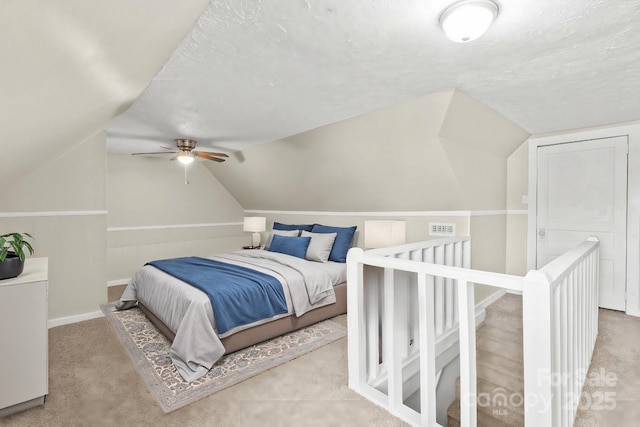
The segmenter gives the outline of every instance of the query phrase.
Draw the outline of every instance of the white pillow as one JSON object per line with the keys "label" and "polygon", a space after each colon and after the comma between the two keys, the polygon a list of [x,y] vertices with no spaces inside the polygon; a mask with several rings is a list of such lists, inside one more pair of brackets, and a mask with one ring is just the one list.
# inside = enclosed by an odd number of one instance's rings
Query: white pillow
{"label": "white pillow", "polygon": [[312,261],[327,262],[337,235],[337,233],[314,233],[302,230],[301,237],[312,237],[306,252],[305,259]]}
{"label": "white pillow", "polygon": [[300,230],[281,230],[273,229],[275,230],[271,230],[271,232],[265,244],[265,249],[269,249],[271,242],[273,238],[273,235],[288,236],[298,237],[300,232]]}

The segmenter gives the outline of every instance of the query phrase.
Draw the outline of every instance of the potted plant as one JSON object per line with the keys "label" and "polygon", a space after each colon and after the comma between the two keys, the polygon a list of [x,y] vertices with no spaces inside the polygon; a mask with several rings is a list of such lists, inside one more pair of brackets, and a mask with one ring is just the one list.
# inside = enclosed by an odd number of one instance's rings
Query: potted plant
{"label": "potted plant", "polygon": [[0,235],[0,280],[16,277],[22,273],[24,267],[25,255],[27,249],[32,256],[34,252],[33,248],[26,238],[33,238],[29,233],[18,233],[17,232]]}

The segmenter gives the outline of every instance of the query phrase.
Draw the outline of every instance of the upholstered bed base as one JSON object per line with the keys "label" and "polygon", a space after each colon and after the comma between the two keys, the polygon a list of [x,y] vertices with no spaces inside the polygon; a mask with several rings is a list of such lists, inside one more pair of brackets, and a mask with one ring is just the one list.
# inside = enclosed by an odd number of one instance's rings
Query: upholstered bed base
{"label": "upholstered bed base", "polygon": [[[334,287],[336,295],[336,303],[321,307],[310,311],[297,318],[295,314],[250,328],[221,339],[221,341],[225,348],[225,354],[233,352],[238,350],[307,326],[338,315],[346,313],[347,307],[347,288],[345,282]],[[157,317],[146,307],[139,302],[138,306],[155,326],[166,336],[172,341],[176,335]]]}

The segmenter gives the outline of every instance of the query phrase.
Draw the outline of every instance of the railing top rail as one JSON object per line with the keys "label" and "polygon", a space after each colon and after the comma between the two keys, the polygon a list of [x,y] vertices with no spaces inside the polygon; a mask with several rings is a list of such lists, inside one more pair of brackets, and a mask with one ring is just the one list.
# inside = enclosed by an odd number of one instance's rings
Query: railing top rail
{"label": "railing top rail", "polygon": [[564,253],[540,269],[549,279],[551,283],[557,283],[561,281],[585,258],[599,246],[599,239],[595,237],[589,237],[586,241]]}
{"label": "railing top rail", "polygon": [[522,285],[523,277],[519,276],[456,267],[388,257],[375,254],[370,251],[366,252],[359,248],[352,248],[347,255],[347,264],[358,263],[378,267],[396,269],[421,274],[429,275],[482,284],[518,291],[522,291]]}
{"label": "railing top rail", "polygon": [[366,250],[366,253],[369,254],[381,256],[387,256],[405,252],[423,249],[427,249],[433,247],[440,246],[444,244],[463,242],[470,240],[469,236],[461,236],[455,237],[433,239],[419,242],[411,243],[390,247]]}

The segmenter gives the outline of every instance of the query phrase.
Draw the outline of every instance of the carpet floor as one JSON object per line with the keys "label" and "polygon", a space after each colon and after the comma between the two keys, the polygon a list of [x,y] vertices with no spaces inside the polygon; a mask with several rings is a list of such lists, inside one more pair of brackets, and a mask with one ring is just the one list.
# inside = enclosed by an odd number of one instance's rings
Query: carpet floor
{"label": "carpet floor", "polygon": [[[347,361],[347,337],[341,338],[316,350],[169,413],[162,411],[133,364],[129,355],[104,317],[90,320],[49,329],[49,392],[44,405],[0,419],[0,426],[19,427],[40,427],[77,426],[104,427],[213,426],[217,427],[288,426],[322,427],[329,426],[361,426],[402,427],[408,425],[348,388]],[[116,301],[124,290],[124,286],[108,287],[108,301]],[[346,327],[346,315],[340,315],[331,320]]]}
{"label": "carpet floor", "polygon": [[190,383],[184,381],[171,361],[170,352],[171,343],[148,319],[137,307],[123,311],[115,311],[115,302],[101,307],[107,319],[121,342],[128,352],[151,393],[165,412],[170,412],[287,362],[336,340],[345,337],[347,332],[345,327],[329,320],[324,321],[222,357],[206,375]]}
{"label": "carpet floor", "polygon": [[[284,364],[269,370],[166,415],[160,408],[106,319],[99,318],[49,329],[49,391],[45,405],[0,419],[0,426],[20,427],[27,426],[119,426],[222,426],[364,426],[399,427],[407,425],[348,388],[347,359],[347,338],[342,338]],[[640,319],[601,309],[599,335],[590,372],[614,372],[617,380],[600,387],[609,393],[615,393],[615,407],[604,410],[586,409],[578,411],[575,427],[597,427],[601,426],[636,427],[640,418]],[[109,287],[109,302],[118,299],[124,287]],[[331,320],[346,326],[346,315]],[[603,390],[587,390],[591,393]]]}

